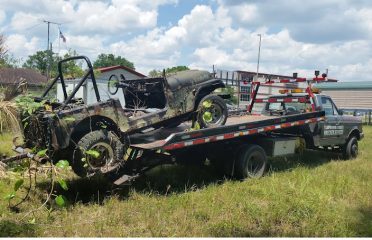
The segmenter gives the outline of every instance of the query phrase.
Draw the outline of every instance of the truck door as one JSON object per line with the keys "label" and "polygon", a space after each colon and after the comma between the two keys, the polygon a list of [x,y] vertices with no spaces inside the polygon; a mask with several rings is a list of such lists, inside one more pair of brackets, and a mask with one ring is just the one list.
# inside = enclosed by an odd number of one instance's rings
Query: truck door
{"label": "truck door", "polygon": [[344,127],[341,123],[341,117],[337,110],[337,109],[333,102],[329,97],[325,96],[321,96],[321,104],[322,108],[325,112],[325,118],[324,122],[320,123],[319,125],[321,133],[320,136],[320,145],[323,146],[338,145],[343,143],[344,141],[343,139]]}

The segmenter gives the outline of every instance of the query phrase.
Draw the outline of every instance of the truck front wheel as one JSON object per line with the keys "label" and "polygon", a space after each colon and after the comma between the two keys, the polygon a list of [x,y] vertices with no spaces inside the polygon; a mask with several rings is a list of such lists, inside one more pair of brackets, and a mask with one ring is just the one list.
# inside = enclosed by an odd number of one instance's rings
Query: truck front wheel
{"label": "truck front wheel", "polygon": [[125,162],[123,158],[126,151],[126,146],[120,141],[119,137],[112,132],[104,130],[96,130],[98,131],[93,131],[87,134],[80,139],[76,147],[73,152],[72,162],[71,164],[73,169],[75,173],[81,177],[92,176],[98,173],[103,175],[114,172],[116,170]]}
{"label": "truck front wheel", "polygon": [[346,143],[343,149],[343,155],[345,159],[352,159],[357,157],[358,153],[358,142],[356,137],[354,136],[352,137],[350,137]]}
{"label": "truck front wheel", "polygon": [[235,166],[236,177],[241,179],[250,178],[257,178],[261,177],[264,173],[267,163],[267,157],[265,152],[263,148],[257,145],[244,145],[239,149],[238,153]]}

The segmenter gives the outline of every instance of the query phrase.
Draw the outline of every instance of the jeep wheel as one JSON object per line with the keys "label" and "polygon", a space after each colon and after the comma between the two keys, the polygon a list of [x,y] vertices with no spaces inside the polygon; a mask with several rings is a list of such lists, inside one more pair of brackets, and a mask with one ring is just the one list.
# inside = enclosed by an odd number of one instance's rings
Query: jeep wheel
{"label": "jeep wheel", "polygon": [[96,174],[101,174],[105,175],[119,169],[124,160],[123,158],[127,148],[114,133],[104,130],[98,130],[89,133],[80,139],[76,147],[73,152],[72,162],[71,164],[73,169],[75,173],[81,177],[92,176]]}
{"label": "jeep wheel", "polygon": [[212,95],[208,95],[201,100],[198,107],[198,111],[197,120],[201,128],[206,128],[210,127],[223,126],[226,122],[228,115],[228,110],[226,104],[222,98],[218,96]]}
{"label": "jeep wheel", "polygon": [[346,143],[343,149],[343,155],[344,159],[352,159],[357,157],[358,153],[358,142],[356,137],[351,137]]}

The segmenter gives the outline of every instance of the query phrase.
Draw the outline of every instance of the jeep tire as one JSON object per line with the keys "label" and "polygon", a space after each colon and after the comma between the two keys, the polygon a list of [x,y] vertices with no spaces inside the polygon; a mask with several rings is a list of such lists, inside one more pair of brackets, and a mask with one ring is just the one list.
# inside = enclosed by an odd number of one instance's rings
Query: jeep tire
{"label": "jeep tire", "polygon": [[[197,120],[198,124],[199,122],[200,128],[204,128],[222,126],[225,124],[228,117],[228,111],[227,106],[225,102],[221,97],[214,95],[206,95],[200,102],[198,106]],[[205,101],[210,103],[208,107],[204,106]],[[208,114],[208,119],[206,116],[207,112]]]}
{"label": "jeep tire", "polygon": [[[88,133],[79,140],[77,145],[73,151],[72,156],[71,165],[73,170],[77,175],[81,177],[92,176],[96,174],[101,174],[105,175],[111,173],[119,169],[120,165],[124,163],[124,159],[123,158],[126,151],[126,146],[122,143],[117,135],[110,131],[104,130],[97,130]],[[99,156],[92,156],[95,154],[87,154],[87,150],[94,150],[99,153]]]}

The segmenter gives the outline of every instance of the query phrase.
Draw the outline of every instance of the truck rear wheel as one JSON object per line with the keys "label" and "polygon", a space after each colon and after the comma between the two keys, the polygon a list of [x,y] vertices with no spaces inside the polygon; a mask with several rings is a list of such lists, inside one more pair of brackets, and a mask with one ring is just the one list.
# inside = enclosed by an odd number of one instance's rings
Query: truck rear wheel
{"label": "truck rear wheel", "polygon": [[358,153],[358,142],[356,137],[354,136],[352,137],[350,137],[346,143],[343,149],[343,155],[344,159],[352,159],[357,157]]}
{"label": "truck rear wheel", "polygon": [[236,161],[235,168],[236,177],[241,179],[250,178],[257,178],[261,177],[264,173],[266,168],[267,162],[267,157],[265,152],[263,148],[257,145],[244,145],[239,149]]}
{"label": "truck rear wheel", "polygon": [[79,141],[76,147],[73,152],[72,162],[71,164],[73,169],[75,173],[81,177],[92,176],[96,174],[103,174],[103,175],[114,172],[116,170],[123,164],[124,160],[123,158],[127,148],[114,133],[109,131],[103,130],[98,130],[89,133],[82,137]]}

